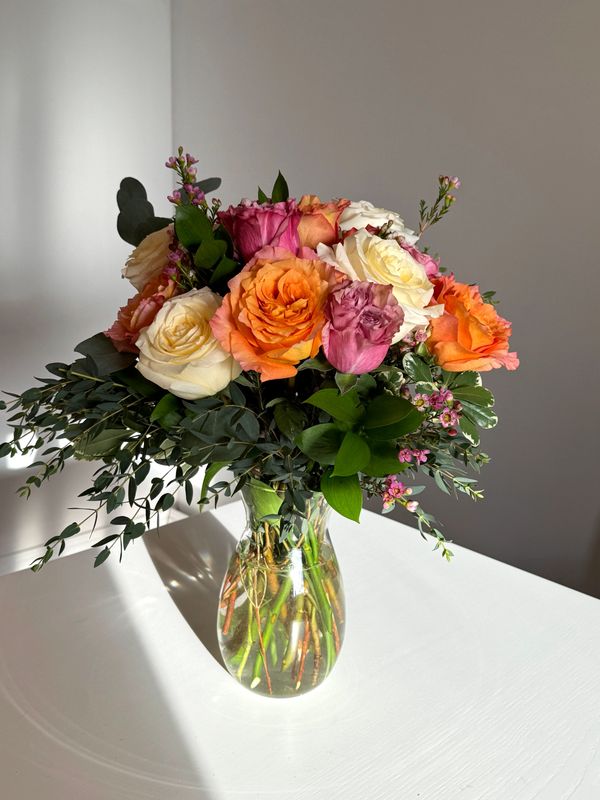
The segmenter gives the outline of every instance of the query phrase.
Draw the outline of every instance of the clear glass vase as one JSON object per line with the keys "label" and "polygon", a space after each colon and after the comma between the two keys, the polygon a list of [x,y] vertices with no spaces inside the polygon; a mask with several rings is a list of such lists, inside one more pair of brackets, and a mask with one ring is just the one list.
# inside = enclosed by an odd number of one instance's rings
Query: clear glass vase
{"label": "clear glass vase", "polygon": [[[344,637],[345,611],[343,587],[337,559],[326,527],[330,509],[321,493],[314,493],[306,503],[305,514],[282,518],[277,514],[283,498],[276,490],[254,481],[241,490],[247,514],[247,526],[231,559],[221,589],[217,629],[221,652],[228,671],[247,688],[267,696],[283,697],[301,694],[319,685],[331,671],[337,659]],[[280,536],[283,523],[285,537]]]}

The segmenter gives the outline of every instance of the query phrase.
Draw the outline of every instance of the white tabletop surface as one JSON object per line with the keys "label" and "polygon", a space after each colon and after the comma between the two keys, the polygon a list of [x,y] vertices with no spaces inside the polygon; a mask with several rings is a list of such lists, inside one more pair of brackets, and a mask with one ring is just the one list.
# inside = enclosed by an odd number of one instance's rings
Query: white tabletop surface
{"label": "white tabletop surface", "polygon": [[321,687],[302,697],[279,701],[254,695],[237,684],[217,661],[214,625],[218,587],[228,552],[243,523],[240,503],[232,503],[216,513],[177,522],[130,548],[121,566],[113,559],[94,571],[88,551],[60,559],[36,575],[26,571],[0,577],[0,797],[4,800],[185,800],[196,798],[396,800],[595,800],[600,799],[600,602],[455,546],[454,563],[447,565],[414,530],[366,512],[360,527],[336,516],[331,529],[346,585],[348,616],[346,638],[337,667]]}

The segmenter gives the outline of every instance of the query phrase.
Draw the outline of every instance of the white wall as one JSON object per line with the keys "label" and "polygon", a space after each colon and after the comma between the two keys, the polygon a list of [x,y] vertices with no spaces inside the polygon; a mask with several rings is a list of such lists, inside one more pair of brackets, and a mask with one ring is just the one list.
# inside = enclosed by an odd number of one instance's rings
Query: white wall
{"label": "white wall", "polygon": [[[154,205],[166,210],[172,174],[161,166],[171,151],[171,86],[170,3],[166,0],[1,0],[0,15],[0,389],[23,390],[49,361],[72,360],[74,344],[110,325],[132,288],[120,278],[120,269],[131,247],[119,239],[116,229],[116,193],[120,179],[129,173],[142,180]],[[88,483],[92,465],[78,463],[38,491],[28,504],[14,493],[25,476],[0,467],[0,500],[4,514],[0,526],[0,572],[24,565],[40,552],[34,548],[82,514],[67,511]],[[6,433],[5,414],[0,417],[0,437]]]}
{"label": "white wall", "polygon": [[71,358],[73,344],[111,324],[118,308],[130,294],[130,286],[120,280],[120,268],[131,248],[119,238],[116,229],[117,209],[115,195],[121,178],[131,173],[145,184],[152,202],[166,210],[171,174],[161,166],[171,151],[170,3],[164,0],[4,0],[0,5],[0,275],[0,379],[1,388],[24,388],[46,362]]}
{"label": "white wall", "polygon": [[597,489],[598,305],[599,294],[597,196],[600,153],[598,90],[600,5],[595,0],[495,1],[389,0],[251,0],[175,0],[173,22],[174,140],[200,157],[200,172],[224,177],[223,196],[229,202],[268,184],[281,167],[294,192],[364,198],[400,211],[414,223],[418,199],[431,194],[438,173],[459,174],[464,184],[455,211],[427,240],[462,279],[498,290],[502,312],[514,322],[514,343],[523,363],[519,373],[490,375],[489,384],[496,392],[502,425],[484,439],[494,460],[481,477],[488,494],[485,504],[455,503],[431,491],[422,500],[445,521],[447,534],[464,544],[530,570],[590,591],[600,589],[600,574],[587,574],[595,552],[600,563],[600,502]]}

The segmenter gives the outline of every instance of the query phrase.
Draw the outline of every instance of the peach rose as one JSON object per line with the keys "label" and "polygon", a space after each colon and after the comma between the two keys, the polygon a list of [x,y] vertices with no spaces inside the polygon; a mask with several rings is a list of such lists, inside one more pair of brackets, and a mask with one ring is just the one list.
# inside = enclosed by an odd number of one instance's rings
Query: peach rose
{"label": "peach rose", "polygon": [[520,366],[517,354],[508,352],[512,324],[498,315],[493,305],[484,301],[477,286],[472,286],[456,282],[453,275],[434,279],[434,302],[444,304],[445,312],[442,316],[431,320],[431,329],[427,345],[441,367],[447,371],[456,372],[467,370],[486,371],[504,366],[511,371]]}
{"label": "peach rose", "polygon": [[121,352],[130,352],[137,353],[138,349],[135,343],[141,331],[152,323],[165,301],[177,294],[179,290],[177,285],[167,274],[161,274],[147,283],[144,288],[128,301],[126,305],[120,308],[117,319],[105,333],[112,341],[116,349]]}
{"label": "peach rose", "polygon": [[298,257],[279,247],[266,247],[257,254],[240,273],[230,280],[228,293],[210,323],[215,336],[225,350],[232,354],[245,370],[254,370],[260,373],[262,381],[290,377],[297,373],[295,365],[304,359],[316,355],[321,343],[321,331],[325,322],[324,307],[330,288],[343,278],[335,269],[316,258],[315,254],[308,250],[301,251]]}
{"label": "peach rose", "polygon": [[122,276],[130,281],[137,290],[141,291],[148,282],[160,275],[168,264],[170,246],[173,240],[174,225],[170,224],[166,227],[148,234],[131,254],[122,270]]}
{"label": "peach rose", "polygon": [[317,195],[303,195],[298,205],[298,209],[301,214],[298,230],[300,245],[314,249],[320,243],[328,245],[332,244],[338,240],[338,222],[341,214],[350,204],[350,200],[342,199],[323,203]]}

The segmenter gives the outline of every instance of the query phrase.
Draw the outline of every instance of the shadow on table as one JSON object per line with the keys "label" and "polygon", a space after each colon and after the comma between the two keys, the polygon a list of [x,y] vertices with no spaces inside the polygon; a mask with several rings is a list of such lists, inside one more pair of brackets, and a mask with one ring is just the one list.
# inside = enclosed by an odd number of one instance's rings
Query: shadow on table
{"label": "shadow on table", "polygon": [[219,595],[222,581],[226,571],[229,559],[235,548],[235,540],[227,529],[208,511],[168,526],[157,535],[146,536],[144,540],[155,567],[177,607],[191,628],[214,658],[225,668],[219,648],[216,628]]}

